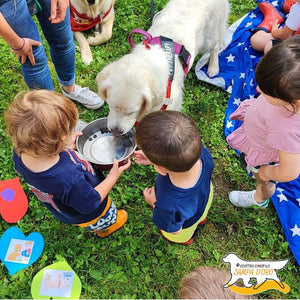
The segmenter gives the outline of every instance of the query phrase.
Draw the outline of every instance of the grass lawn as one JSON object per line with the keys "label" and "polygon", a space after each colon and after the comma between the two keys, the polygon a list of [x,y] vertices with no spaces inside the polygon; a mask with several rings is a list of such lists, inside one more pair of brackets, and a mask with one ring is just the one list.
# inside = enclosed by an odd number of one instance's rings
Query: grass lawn
{"label": "grass lawn", "polygon": [[[272,204],[265,210],[239,209],[230,204],[227,194],[233,189],[254,189],[255,183],[241,166],[233,150],[226,144],[223,132],[224,113],[229,95],[223,90],[199,81],[192,68],[185,81],[184,98],[184,111],[195,119],[203,138],[203,142],[211,151],[215,164],[213,179],[215,190],[214,201],[208,216],[208,222],[199,232],[193,244],[189,246],[173,244],[164,240],[152,222],[152,210],[143,199],[142,190],[153,185],[156,173],[152,168],[133,164],[121,177],[111,193],[111,197],[119,208],[125,208],[129,214],[129,220],[125,227],[110,237],[102,240],[74,226],[62,224],[55,219],[32,194],[21,179],[29,200],[28,213],[16,224],[9,224],[0,219],[0,234],[12,226],[17,226],[27,235],[34,231],[41,233],[45,241],[45,248],[40,258],[31,266],[10,277],[2,262],[0,266],[0,298],[31,298],[30,288],[33,277],[41,269],[55,262],[65,259],[81,279],[82,285],[81,299],[114,298],[177,298],[181,278],[196,267],[206,265],[221,268],[229,268],[227,264],[222,263],[222,257],[233,251],[243,259],[256,260],[290,259],[286,268],[279,272],[280,279],[290,286],[291,290],[287,295],[272,289],[258,295],[259,298],[293,299],[300,298],[300,275],[298,266],[285,240],[279,220]],[[77,83],[89,87],[96,91],[95,77],[100,70],[110,62],[114,61],[130,51],[127,35],[134,28],[147,29],[150,25],[150,0],[117,0],[115,7],[116,15],[112,39],[103,45],[92,48],[94,59],[90,66],[83,65],[78,50],[76,54],[76,71]],[[0,181],[17,177],[12,160],[12,146],[6,137],[3,113],[16,94],[27,88],[22,77],[19,64],[4,41],[0,39],[0,169]],[[231,14],[228,22],[232,23],[258,5],[255,0],[231,0]],[[80,118],[89,122],[97,118],[108,116],[108,105],[96,111],[91,111],[79,105]],[[166,4],[167,0],[155,0],[156,13]],[[52,63],[48,60],[55,84],[55,88],[60,91]]]}

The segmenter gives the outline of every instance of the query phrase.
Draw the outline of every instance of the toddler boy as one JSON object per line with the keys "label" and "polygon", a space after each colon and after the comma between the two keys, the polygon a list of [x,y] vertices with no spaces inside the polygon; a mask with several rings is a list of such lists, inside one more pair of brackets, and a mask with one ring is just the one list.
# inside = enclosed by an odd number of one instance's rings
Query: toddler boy
{"label": "toddler boy", "polygon": [[197,226],[205,223],[207,214],[212,202],[213,194],[213,188],[211,182],[211,177],[213,169],[213,161],[209,152],[202,144],[199,132],[195,123],[189,116],[177,111],[166,110],[151,113],[143,118],[137,127],[135,137],[137,145],[141,150],[135,151],[134,155],[136,163],[145,165],[153,164],[155,169],[158,174],[155,183],[155,187],[144,189],[144,200],[154,208],[153,215],[153,221],[159,229],[164,238],[175,243],[190,244],[194,241]]}

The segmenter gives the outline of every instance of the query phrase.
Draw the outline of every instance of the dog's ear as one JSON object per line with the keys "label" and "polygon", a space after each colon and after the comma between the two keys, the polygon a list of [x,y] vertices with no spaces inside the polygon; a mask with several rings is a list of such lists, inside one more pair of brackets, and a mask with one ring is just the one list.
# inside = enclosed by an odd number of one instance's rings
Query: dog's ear
{"label": "dog's ear", "polygon": [[111,75],[113,63],[107,65],[103,70],[98,73],[96,77],[96,81],[98,89],[98,93],[100,97],[104,100],[108,99],[107,98],[107,91],[108,87],[105,84],[106,79]]}
{"label": "dog's ear", "polygon": [[144,86],[142,90],[143,90],[142,99],[143,100],[138,117],[139,121],[144,115],[148,114],[153,111],[160,108],[162,101],[162,99],[163,95],[160,95],[155,87],[155,86],[156,85],[151,82],[149,86]]}
{"label": "dog's ear", "polygon": [[146,103],[146,108],[150,111],[154,110],[152,109],[157,109],[157,106],[162,106],[165,96],[165,94],[164,89],[161,88],[161,84],[154,75],[151,79],[149,78],[147,89],[145,89],[143,96],[143,98]]}
{"label": "dog's ear", "polygon": [[105,80],[110,76],[111,72],[111,68],[106,66],[101,72],[99,72],[96,78],[97,88],[98,86],[98,94],[105,102],[107,98],[107,94],[108,88],[105,84]]}
{"label": "dog's ear", "polygon": [[147,84],[141,89],[143,92],[142,96],[143,102],[140,109],[137,119],[141,121],[142,117],[148,114],[153,111],[158,110],[161,108],[164,100],[165,94],[161,92],[162,90],[160,86],[160,84],[156,77],[147,72],[148,76],[143,78],[147,78],[147,81],[143,81]]}
{"label": "dog's ear", "polygon": [[150,108],[149,102],[147,97],[143,96],[142,101],[143,99],[143,101],[138,114],[137,119],[139,122],[143,117],[143,116],[150,112],[149,110]]}
{"label": "dog's ear", "polygon": [[107,93],[108,89],[107,87],[103,87],[103,88],[98,89],[98,95],[105,101],[107,101]]}

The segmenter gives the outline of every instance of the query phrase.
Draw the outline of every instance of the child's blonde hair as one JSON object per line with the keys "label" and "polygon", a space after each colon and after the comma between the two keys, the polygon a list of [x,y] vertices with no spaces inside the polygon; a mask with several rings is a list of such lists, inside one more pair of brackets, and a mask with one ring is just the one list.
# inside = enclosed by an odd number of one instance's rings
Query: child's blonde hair
{"label": "child's blonde hair", "polygon": [[230,273],[219,269],[207,266],[202,266],[197,268],[193,271],[184,277],[181,281],[179,296],[180,299],[253,299],[251,296],[247,295],[238,294],[227,288],[222,287],[230,280]]}
{"label": "child's blonde hair", "polygon": [[76,125],[78,118],[78,111],[76,105],[70,100],[57,92],[46,90],[33,90],[28,92],[22,92],[18,94],[8,108],[4,115],[4,119],[7,125],[8,133],[11,138],[17,154],[29,152],[37,156],[44,155],[54,155],[59,153],[65,149],[64,141],[70,136]]}

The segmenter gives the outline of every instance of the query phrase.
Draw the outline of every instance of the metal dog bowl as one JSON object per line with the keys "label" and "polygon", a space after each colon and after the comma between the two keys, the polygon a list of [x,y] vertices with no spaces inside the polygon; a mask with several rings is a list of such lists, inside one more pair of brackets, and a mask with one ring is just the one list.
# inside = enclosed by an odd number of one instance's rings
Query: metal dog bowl
{"label": "metal dog bowl", "polygon": [[111,169],[114,159],[117,159],[119,163],[119,166],[125,164],[132,155],[136,147],[134,136],[135,131],[133,128],[128,132],[126,134],[117,136],[112,134],[107,127],[107,118],[100,118],[95,120],[90,123],[84,128],[82,132],[83,134],[77,138],[76,143],[77,149],[86,159],[97,167],[102,170],[107,170]]}

